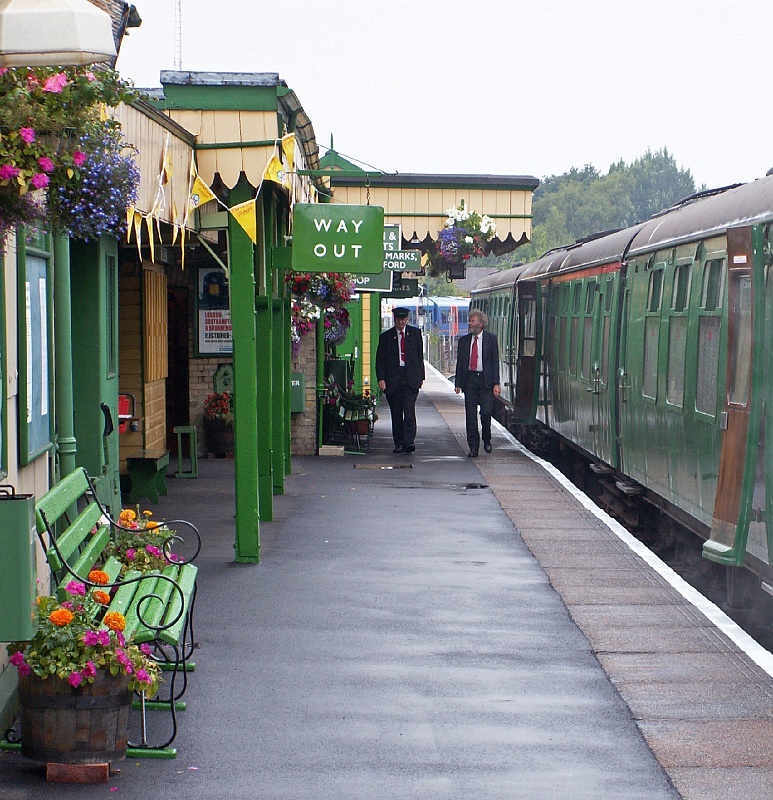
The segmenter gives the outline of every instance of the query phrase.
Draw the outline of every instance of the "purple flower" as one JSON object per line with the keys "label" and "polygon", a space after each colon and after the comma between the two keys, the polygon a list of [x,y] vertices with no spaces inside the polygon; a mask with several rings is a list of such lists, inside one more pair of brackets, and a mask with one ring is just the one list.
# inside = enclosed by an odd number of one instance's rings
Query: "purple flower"
{"label": "purple flower", "polygon": [[88,646],[96,646],[99,642],[98,634],[94,631],[85,631],[82,641]]}
{"label": "purple flower", "polygon": [[74,671],[69,675],[68,681],[73,688],[78,687],[82,683],[83,679],[83,675],[78,671]]}
{"label": "purple flower", "polygon": [[36,134],[34,129],[29,127],[22,127],[20,130],[20,135],[23,140],[27,143],[32,143],[35,139]]}
{"label": "purple flower", "polygon": [[157,557],[161,557],[162,553],[160,549],[153,545],[147,545],[145,549],[150,555]]}
{"label": "purple flower", "polygon": [[19,174],[20,170],[19,168],[9,164],[3,164],[0,168],[0,180],[9,180],[15,177]]}
{"label": "purple flower", "polygon": [[87,159],[87,155],[81,151],[74,151],[72,155],[73,162],[76,167],[80,167],[84,164]]}
{"label": "purple flower", "polygon": [[61,603],[61,607],[65,608],[70,611],[74,611],[74,605],[71,600],[70,602],[69,600]]}
{"label": "purple flower", "polygon": [[38,163],[43,171],[47,173],[53,172],[54,167],[54,163],[49,157],[43,156],[38,158]]}
{"label": "purple flower", "polygon": [[120,646],[122,647],[126,647],[126,641],[124,635],[121,631],[116,631],[116,637]]}
{"label": "purple flower", "polygon": [[[81,582],[73,580],[66,584],[65,591],[71,595],[76,596],[85,596],[86,592],[85,585]],[[33,176],[33,182],[35,177]]]}
{"label": "purple flower", "polygon": [[24,677],[25,677],[31,674],[31,668],[28,664],[24,663],[18,666],[18,675]]}
{"label": "purple flower", "polygon": [[37,173],[31,177],[31,182],[32,186],[36,189],[40,189],[45,187],[49,185],[50,180],[47,174],[41,173]]}
{"label": "purple flower", "polygon": [[140,646],[140,650],[145,656],[149,656],[152,654],[152,650],[150,646],[146,643],[142,643]]}
{"label": "purple flower", "polygon": [[18,667],[25,663],[25,659],[24,655],[20,652],[15,652],[10,658],[10,663],[13,665]]}
{"label": "purple flower", "polygon": [[141,668],[136,671],[136,677],[137,681],[141,683],[150,684],[150,677],[146,670]]}
{"label": "purple flower", "polygon": [[97,632],[98,640],[99,644],[105,647],[110,646],[110,635],[109,631],[105,630],[100,630]]}
{"label": "purple flower", "polygon": [[82,669],[82,674],[84,678],[95,677],[96,675],[96,668],[93,662],[90,659],[87,663],[86,667]]}
{"label": "purple flower", "polygon": [[132,548],[128,549],[127,548],[125,555],[126,559],[130,561],[134,561],[136,557],[136,549]]}

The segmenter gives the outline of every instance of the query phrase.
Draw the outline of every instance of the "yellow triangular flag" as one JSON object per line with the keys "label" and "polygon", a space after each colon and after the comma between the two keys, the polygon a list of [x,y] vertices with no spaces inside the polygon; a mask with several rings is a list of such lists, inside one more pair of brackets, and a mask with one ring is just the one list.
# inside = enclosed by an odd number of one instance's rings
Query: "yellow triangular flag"
{"label": "yellow triangular flag", "polygon": [[145,218],[149,236],[150,259],[152,263],[155,263],[154,252],[154,242],[153,221],[153,217],[149,215]]}
{"label": "yellow triangular flag", "polygon": [[135,211],[135,207],[132,205],[127,207],[126,213],[127,233],[127,245],[130,241],[131,235],[133,222]]}
{"label": "yellow triangular flag", "polygon": [[215,194],[211,190],[209,186],[202,180],[198,174],[195,174],[189,200],[189,209],[192,210],[216,198]]}
{"label": "yellow triangular flag", "polygon": [[285,168],[278,156],[274,153],[265,168],[263,176],[264,180],[268,180],[279,184],[289,189],[291,185],[290,176],[285,170]]}
{"label": "yellow triangular flag", "polygon": [[256,200],[252,199],[228,209],[234,218],[252,240],[253,244],[257,244]]}
{"label": "yellow triangular flag", "polygon": [[168,183],[171,178],[173,173],[171,152],[169,147],[171,134],[168,132],[164,146],[161,162],[161,184],[164,185]]}
{"label": "yellow triangular flag", "polygon": [[142,246],[141,242],[142,236],[142,216],[139,212],[135,212],[133,221],[136,243],[141,262],[142,259]]}
{"label": "yellow triangular flag", "polygon": [[173,224],[173,231],[172,235],[171,246],[174,246],[175,243],[179,234],[180,224],[176,220]]}
{"label": "yellow triangular flag", "polygon": [[288,172],[291,173],[294,171],[294,162],[296,141],[294,133],[287,133],[281,139],[283,151],[287,160]]}
{"label": "yellow triangular flag", "polygon": [[180,228],[181,246],[181,270],[184,271],[185,263],[185,239],[186,229],[183,227]]}

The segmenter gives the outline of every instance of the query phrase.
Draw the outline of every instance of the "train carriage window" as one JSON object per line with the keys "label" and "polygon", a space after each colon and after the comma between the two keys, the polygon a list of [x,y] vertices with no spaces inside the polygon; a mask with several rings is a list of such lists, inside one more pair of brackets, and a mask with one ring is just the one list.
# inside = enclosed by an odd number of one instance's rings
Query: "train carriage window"
{"label": "train carriage window", "polygon": [[684,381],[686,346],[687,316],[672,316],[669,321],[669,341],[666,398],[669,404],[681,407],[684,399]]}
{"label": "train carriage window", "polygon": [[724,259],[713,259],[705,263],[703,281],[701,307],[706,311],[714,311],[721,308],[723,300],[722,294],[723,280],[723,272],[722,268]]}
{"label": "train carriage window", "polygon": [[731,293],[732,307],[730,312],[735,322],[731,355],[730,380],[730,402],[735,404],[746,405],[748,401],[751,365],[752,311],[751,275],[747,274],[732,275]]}
{"label": "train carriage window", "polygon": [[526,357],[532,357],[536,355],[536,300],[529,298],[525,298],[521,300],[520,312],[521,314],[522,334],[520,340],[520,351],[519,355]]}
{"label": "train carriage window", "polygon": [[698,325],[698,354],[696,368],[696,411],[715,418],[717,411],[718,383],[718,373],[720,350],[721,317],[723,301],[724,273],[724,258],[715,258],[707,261],[704,266],[701,294],[701,307]]}
{"label": "train carriage window", "polygon": [[559,370],[565,372],[567,367],[567,350],[568,346],[567,335],[567,317],[563,316],[560,318],[559,329]]}
{"label": "train carriage window", "polygon": [[652,312],[659,312],[661,307],[663,283],[663,269],[654,269],[650,275],[647,304],[647,311]]}
{"label": "train carriage window", "polygon": [[691,271],[690,268],[691,264],[680,264],[675,267],[674,274],[671,306],[673,311],[680,312],[686,310],[689,294],[689,288]]}
{"label": "train carriage window", "polygon": [[585,309],[586,316],[583,321],[583,345],[581,369],[581,376],[586,379],[590,377],[592,346],[593,322],[593,314],[595,301],[598,291],[598,285],[594,280],[587,285]]}

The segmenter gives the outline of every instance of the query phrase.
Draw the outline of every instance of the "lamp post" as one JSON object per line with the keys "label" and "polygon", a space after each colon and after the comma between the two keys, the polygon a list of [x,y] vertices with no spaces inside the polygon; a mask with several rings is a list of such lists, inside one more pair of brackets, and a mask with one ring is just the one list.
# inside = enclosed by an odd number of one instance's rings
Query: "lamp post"
{"label": "lamp post", "polygon": [[0,67],[79,66],[112,59],[116,56],[116,52],[110,16],[87,0],[0,0]]}

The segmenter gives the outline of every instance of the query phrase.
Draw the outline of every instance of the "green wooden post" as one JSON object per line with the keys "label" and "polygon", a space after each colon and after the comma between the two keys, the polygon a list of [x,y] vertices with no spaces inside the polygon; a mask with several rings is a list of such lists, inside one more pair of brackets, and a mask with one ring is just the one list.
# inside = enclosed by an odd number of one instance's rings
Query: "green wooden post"
{"label": "green wooden post", "polygon": [[[235,422],[235,456],[236,516],[235,561],[242,563],[258,563],[260,554],[258,454],[257,450],[258,432],[256,333],[255,283],[254,254],[252,241],[230,213],[228,217],[230,249],[230,296],[233,342]],[[255,192],[243,179],[230,193],[230,204],[234,206],[250,199]]]}
{"label": "green wooden post", "polygon": [[284,495],[285,463],[285,451],[284,442],[287,436],[287,430],[285,416],[286,398],[289,394],[289,379],[286,379],[286,371],[284,347],[283,315],[282,310],[283,300],[279,297],[273,297],[272,302],[272,328],[273,338],[276,345],[273,349],[272,370],[273,391],[272,396],[272,467],[273,483],[272,490],[274,495]]}
{"label": "green wooden post", "polygon": [[283,346],[285,357],[285,370],[284,379],[286,388],[284,416],[286,433],[284,441],[285,458],[284,459],[285,475],[291,474],[292,467],[291,458],[291,426],[292,418],[291,414],[290,381],[290,375],[292,370],[291,355],[292,350],[291,331],[291,300],[284,284],[284,272],[281,272],[280,279],[284,294],[282,305],[282,330],[284,338]]}
{"label": "green wooden post", "polygon": [[316,342],[317,346],[316,357],[317,378],[316,382],[317,400],[317,431],[318,435],[317,439],[318,449],[323,445],[323,403],[324,381],[324,360],[325,356],[324,333],[324,321],[322,315],[316,325]]}
{"label": "green wooden post", "polygon": [[274,201],[270,194],[262,193],[259,201],[257,218],[258,228],[258,238],[261,244],[258,250],[258,295],[256,299],[256,318],[257,408],[260,413],[257,442],[259,479],[258,489],[261,521],[271,521],[273,517],[273,480],[272,471],[273,421],[273,339],[271,297],[272,289],[270,257],[269,253],[273,235],[271,208]]}
{"label": "green wooden post", "polygon": [[55,236],[54,241],[54,284],[55,312],[54,316],[56,381],[55,386],[57,443],[59,454],[60,476],[64,477],[76,469],[77,444],[75,439],[72,352],[72,320],[70,266],[70,242],[68,236]]}

